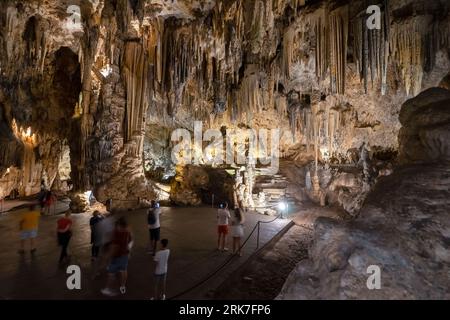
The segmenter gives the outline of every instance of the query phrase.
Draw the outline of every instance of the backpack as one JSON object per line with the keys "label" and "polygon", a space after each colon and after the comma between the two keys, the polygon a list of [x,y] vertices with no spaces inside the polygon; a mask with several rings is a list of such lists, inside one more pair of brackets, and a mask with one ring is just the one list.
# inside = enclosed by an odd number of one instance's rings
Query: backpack
{"label": "backpack", "polygon": [[148,218],[148,224],[150,225],[154,225],[156,222],[156,215],[154,209],[155,208],[153,208],[149,210],[147,220]]}

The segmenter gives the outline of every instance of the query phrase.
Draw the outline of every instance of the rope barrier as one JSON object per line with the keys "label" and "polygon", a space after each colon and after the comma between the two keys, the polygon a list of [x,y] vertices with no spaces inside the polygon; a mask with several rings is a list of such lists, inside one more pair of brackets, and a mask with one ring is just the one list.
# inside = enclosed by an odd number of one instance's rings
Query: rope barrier
{"label": "rope barrier", "polygon": [[[237,253],[234,253],[223,263],[216,270],[211,273],[206,277],[187,289],[169,298],[168,299],[168,300],[172,300],[184,295],[200,286],[209,280],[213,277],[221,270],[226,266],[236,257]],[[255,225],[250,233],[246,239],[240,247],[238,251],[239,251],[239,253],[249,240],[257,228],[258,229],[257,242],[257,250],[259,247],[259,234],[260,224],[263,223],[269,223],[273,222],[281,217],[281,215],[278,215],[277,217],[270,221],[265,221],[259,220]]]}

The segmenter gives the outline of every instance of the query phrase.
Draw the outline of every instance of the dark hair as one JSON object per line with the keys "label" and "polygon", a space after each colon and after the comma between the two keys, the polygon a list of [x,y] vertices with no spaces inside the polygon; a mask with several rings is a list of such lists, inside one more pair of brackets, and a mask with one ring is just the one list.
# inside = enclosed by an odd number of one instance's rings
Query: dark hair
{"label": "dark hair", "polygon": [[168,239],[163,239],[162,238],[161,243],[163,247],[167,247],[168,243],[169,243]]}
{"label": "dark hair", "polygon": [[154,208],[156,207],[156,201],[155,200],[151,200],[151,207]]}
{"label": "dark hair", "polygon": [[124,228],[125,228],[129,225],[128,224],[125,218],[126,217],[121,217],[117,220],[116,225]]}
{"label": "dark hair", "polygon": [[234,211],[235,216],[239,221],[240,223],[242,220],[242,214],[240,208],[235,208]]}

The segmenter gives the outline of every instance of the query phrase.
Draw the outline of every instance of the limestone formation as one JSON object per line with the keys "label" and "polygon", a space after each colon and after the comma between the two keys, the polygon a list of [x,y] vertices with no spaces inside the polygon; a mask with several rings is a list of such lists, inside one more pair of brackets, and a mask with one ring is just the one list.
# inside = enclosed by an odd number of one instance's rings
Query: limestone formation
{"label": "limestone formation", "polygon": [[[447,96],[450,92],[433,88],[404,103],[401,113],[401,120],[404,125],[399,136],[400,150],[421,150],[420,153],[401,153],[404,165],[395,169],[391,175],[380,178],[374,189],[369,194],[357,219],[349,222],[341,222],[328,218],[318,218],[315,223],[315,236],[308,260],[300,262],[288,278],[284,287],[278,298],[285,299],[446,299],[450,297],[449,289],[448,265],[450,258],[448,247],[449,214],[450,166],[446,160],[449,140],[442,140],[427,131],[448,126],[450,110]],[[372,291],[367,287],[368,269],[372,264],[381,268],[381,289]],[[350,176],[344,176],[332,185],[345,184],[350,186],[354,183]],[[424,130],[421,148],[417,149],[410,144]]]}
{"label": "limestone formation", "polygon": [[[146,207],[154,199],[181,206],[217,205],[220,201],[275,215],[280,201],[295,209],[314,204],[325,210],[344,210],[350,221],[342,223],[321,219],[316,224],[316,242],[310,253],[312,259],[299,266],[301,289],[287,285],[280,297],[342,298],[365,297],[448,297],[441,267],[448,264],[448,235],[443,210],[447,208],[449,141],[450,4],[448,0],[394,0],[384,1],[346,0],[113,0],[74,0],[73,4],[60,0],[1,0],[0,5],[0,199],[34,196],[44,187],[70,199],[73,213],[88,210],[89,202],[85,195],[91,192],[101,204],[112,200],[114,210]],[[360,289],[362,265],[377,260],[387,264],[388,294]],[[368,3],[380,6],[379,27],[368,28]],[[277,172],[267,173],[268,146],[276,148]],[[177,151],[176,130],[182,131],[186,150]],[[279,140],[266,142],[260,136],[279,129]],[[238,130],[246,130],[259,138],[257,145]],[[176,154],[190,154],[183,164],[174,161]],[[194,128],[201,121],[203,141]],[[411,237],[411,229],[420,233],[420,241]],[[220,155],[233,156],[232,161],[221,161]],[[214,137],[204,137],[208,129],[214,130]],[[207,151],[217,157],[209,164]],[[401,274],[398,264],[410,269]]]}

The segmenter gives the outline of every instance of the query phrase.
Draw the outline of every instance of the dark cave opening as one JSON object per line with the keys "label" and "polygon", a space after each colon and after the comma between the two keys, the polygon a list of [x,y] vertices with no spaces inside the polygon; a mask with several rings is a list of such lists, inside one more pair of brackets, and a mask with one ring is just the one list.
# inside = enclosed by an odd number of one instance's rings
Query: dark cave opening
{"label": "dark cave opening", "polygon": [[79,98],[82,87],[81,84],[81,70],[77,55],[69,47],[61,47],[55,54],[55,69],[52,87],[52,95],[50,99],[56,103],[59,112],[59,116],[57,120],[61,125],[61,138],[67,141],[70,151],[70,174],[72,182],[78,181],[79,175],[79,161],[81,146],[79,137],[81,136],[81,120],[75,113],[75,108],[79,102]]}

